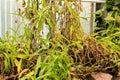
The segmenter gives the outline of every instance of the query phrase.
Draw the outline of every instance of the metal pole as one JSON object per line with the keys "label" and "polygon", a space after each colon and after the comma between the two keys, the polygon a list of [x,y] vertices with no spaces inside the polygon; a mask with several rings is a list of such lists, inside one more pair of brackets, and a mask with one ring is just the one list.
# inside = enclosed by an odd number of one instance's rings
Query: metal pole
{"label": "metal pole", "polygon": [[93,28],[94,16],[93,11],[94,13],[94,2],[92,2],[91,5],[91,12],[90,25],[90,33],[93,33]]}

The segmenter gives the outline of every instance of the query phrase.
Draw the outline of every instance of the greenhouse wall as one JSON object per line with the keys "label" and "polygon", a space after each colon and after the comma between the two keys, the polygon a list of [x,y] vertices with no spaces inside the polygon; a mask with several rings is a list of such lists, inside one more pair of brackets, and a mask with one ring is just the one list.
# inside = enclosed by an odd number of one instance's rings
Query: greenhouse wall
{"label": "greenhouse wall", "polygon": [[[0,3],[0,37],[3,37],[4,36],[6,31],[9,31],[10,34],[14,34],[14,30],[20,25],[19,21],[20,23],[20,18],[15,14],[20,6],[21,2],[19,2],[23,0],[18,0],[18,2],[15,1],[17,0],[1,0]],[[91,11],[95,12],[96,6],[97,1],[99,2],[102,1],[102,3],[104,2],[105,4],[105,0],[86,0],[82,0],[82,1],[80,5],[82,6],[83,10],[80,15],[82,15],[80,16],[88,19],[86,20],[82,18],[81,17],[81,21],[85,34],[90,34],[91,32],[94,28],[94,22],[93,24],[95,17],[93,14],[91,16]],[[92,16],[93,18],[90,17]],[[22,27],[21,30],[22,32]],[[92,4],[93,2],[93,6]]]}
{"label": "greenhouse wall", "polygon": [[20,19],[16,17],[18,16],[14,13],[16,12],[18,7],[19,7],[19,3],[17,2],[15,1],[17,0],[0,0],[0,37],[3,37],[4,36],[6,31],[9,31],[10,34],[13,34],[13,30],[11,30],[16,28],[17,25],[18,27],[18,23],[17,23],[19,20]]}

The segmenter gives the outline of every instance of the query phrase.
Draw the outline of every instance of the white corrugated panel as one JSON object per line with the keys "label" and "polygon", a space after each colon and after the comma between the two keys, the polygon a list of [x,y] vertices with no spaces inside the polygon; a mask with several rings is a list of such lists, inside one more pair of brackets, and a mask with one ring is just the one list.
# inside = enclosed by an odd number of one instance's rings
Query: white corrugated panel
{"label": "white corrugated panel", "polygon": [[[80,16],[88,19],[86,20],[81,18],[82,27],[83,27],[85,34],[89,34],[90,32],[90,24],[91,10],[91,3],[89,2],[81,2],[81,6],[83,10],[83,12],[81,12]],[[86,5],[87,5],[87,6],[86,7]]]}
{"label": "white corrugated panel", "polygon": [[1,35],[3,35],[5,31],[5,6],[4,3],[5,5],[5,0],[1,0]]}
{"label": "white corrugated panel", "polygon": [[6,31],[9,31],[10,34],[13,34],[13,31],[10,29],[15,29],[17,25],[16,26],[17,23],[16,22],[17,18],[16,15],[12,14],[15,13],[17,10],[17,6],[18,8],[16,1],[17,0],[0,0],[0,37],[3,37],[5,35]]}

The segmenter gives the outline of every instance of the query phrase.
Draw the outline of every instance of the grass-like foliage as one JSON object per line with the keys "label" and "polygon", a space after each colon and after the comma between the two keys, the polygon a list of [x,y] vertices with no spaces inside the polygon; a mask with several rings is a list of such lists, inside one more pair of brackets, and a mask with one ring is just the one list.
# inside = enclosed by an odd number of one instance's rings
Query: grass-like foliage
{"label": "grass-like foliage", "polygon": [[[22,19],[23,24],[20,26],[24,26],[23,32],[24,32],[22,35],[15,31],[16,35],[10,35],[7,31],[4,39],[0,39],[0,73],[3,77],[1,78],[5,79],[9,79],[30,80],[73,80],[77,79],[84,80],[92,73],[102,71],[111,73],[118,72],[119,64],[119,53],[120,51],[119,46],[120,48],[119,41],[119,27],[115,28],[113,26],[115,22],[114,23],[114,18],[112,18],[112,23],[108,21],[108,25],[109,29],[103,30],[92,35],[86,36],[83,31],[80,21],[80,13],[82,10],[81,6],[79,5],[80,1],[78,0],[25,0],[27,1],[22,0],[22,8],[19,9],[19,15]],[[43,29],[46,28],[46,25],[49,31],[48,33],[44,33]],[[109,15],[106,19],[106,21],[109,17]]]}

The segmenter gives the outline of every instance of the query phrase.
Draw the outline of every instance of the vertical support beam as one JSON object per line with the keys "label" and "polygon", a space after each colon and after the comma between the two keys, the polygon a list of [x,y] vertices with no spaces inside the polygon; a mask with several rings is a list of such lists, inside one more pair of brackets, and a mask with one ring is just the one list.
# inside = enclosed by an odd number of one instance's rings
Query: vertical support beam
{"label": "vertical support beam", "polygon": [[94,16],[93,14],[94,10],[94,2],[91,2],[91,13],[90,26],[90,33],[93,33],[93,28]]}
{"label": "vertical support beam", "polygon": [[94,3],[94,9],[93,13],[94,11],[93,16],[93,33],[94,31],[95,27],[94,29],[95,25],[95,21],[96,17],[95,11],[96,13],[96,3]]}

